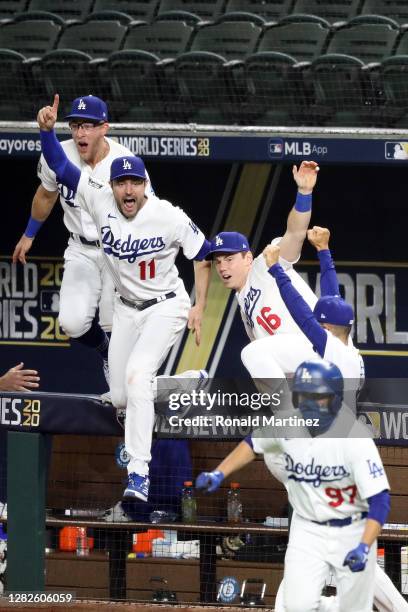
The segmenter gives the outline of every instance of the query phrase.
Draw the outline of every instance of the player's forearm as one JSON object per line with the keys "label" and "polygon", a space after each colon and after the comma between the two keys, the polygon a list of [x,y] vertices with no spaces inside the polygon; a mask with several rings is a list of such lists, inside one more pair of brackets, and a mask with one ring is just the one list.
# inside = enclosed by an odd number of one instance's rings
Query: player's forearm
{"label": "player's forearm", "polygon": [[318,257],[320,264],[320,270],[321,274],[320,281],[321,296],[332,295],[340,295],[339,286],[334,262],[329,249],[318,250]]}
{"label": "player's forearm", "polygon": [[216,471],[221,471],[224,475],[226,477],[245,466],[251,462],[255,459],[256,455],[248,443],[243,441],[217,466]]}
{"label": "player's forearm", "polygon": [[311,192],[306,195],[298,192],[295,204],[288,216],[286,232],[279,244],[281,256],[288,261],[292,262],[298,260],[306,236],[311,217],[312,201],[312,197]]}
{"label": "player's forearm", "polygon": [[70,162],[56,136],[54,130],[47,131],[43,130],[40,130],[40,134],[43,154],[48,166],[55,172],[62,184],[76,192],[80,178],[81,172],[75,165]]}
{"label": "player's forearm", "polygon": [[211,274],[211,262],[207,261],[194,261],[195,292],[195,304],[199,306],[203,309],[205,308],[206,304]]}
{"label": "player's forearm", "polygon": [[362,538],[361,537],[361,542],[371,547],[371,546],[375,541],[381,533],[382,525],[377,521],[373,519],[367,518],[366,523]]}
{"label": "player's forearm", "polygon": [[41,184],[37,190],[35,194],[32,202],[31,213],[31,217],[41,222],[43,222],[47,219],[51,212],[57,200],[58,196],[58,192],[50,192],[45,189]]}

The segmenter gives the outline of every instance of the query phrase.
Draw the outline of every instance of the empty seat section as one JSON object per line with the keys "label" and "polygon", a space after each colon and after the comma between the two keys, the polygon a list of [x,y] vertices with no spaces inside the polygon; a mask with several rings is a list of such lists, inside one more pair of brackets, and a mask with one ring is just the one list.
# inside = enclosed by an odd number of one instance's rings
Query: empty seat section
{"label": "empty seat section", "polygon": [[401,25],[408,24],[408,2],[405,0],[365,0],[361,10],[361,14],[377,14],[386,16],[394,20]]}
{"label": "empty seat section", "polygon": [[39,57],[49,50],[53,49],[62,29],[61,25],[56,24],[51,21],[33,20],[23,20],[25,21],[12,22],[4,24],[0,26],[0,47],[14,50],[23,54],[26,58],[33,57]]}
{"label": "empty seat section", "polygon": [[187,14],[192,14],[197,16],[204,21],[214,21],[221,15],[224,3],[224,0],[161,0],[158,11],[158,16],[159,18],[171,12],[176,16],[182,17],[183,12]]}
{"label": "empty seat section", "polygon": [[92,10],[95,12],[111,10],[118,11],[130,15],[134,20],[151,21],[153,20],[156,14],[159,3],[159,0],[96,0]]}
{"label": "empty seat section", "polygon": [[332,23],[347,21],[357,15],[361,0],[296,0],[293,9],[293,13],[307,13],[321,17]]}
{"label": "empty seat section", "polygon": [[37,10],[49,11],[62,17],[65,21],[78,20],[84,19],[90,11],[93,1],[94,0],[30,0],[28,6],[28,10],[32,11]]}
{"label": "empty seat section", "polygon": [[58,49],[73,49],[81,51],[95,57],[106,57],[111,53],[120,49],[124,38],[127,31],[127,27],[116,21],[101,21],[97,20],[88,22],[83,24],[75,24],[70,26],[65,29],[58,43]]}
{"label": "empty seat section", "polygon": [[270,0],[266,1],[262,0],[228,0],[226,6],[225,13],[237,12],[241,11],[255,14],[263,18],[267,21],[276,21],[292,12],[293,0]]}

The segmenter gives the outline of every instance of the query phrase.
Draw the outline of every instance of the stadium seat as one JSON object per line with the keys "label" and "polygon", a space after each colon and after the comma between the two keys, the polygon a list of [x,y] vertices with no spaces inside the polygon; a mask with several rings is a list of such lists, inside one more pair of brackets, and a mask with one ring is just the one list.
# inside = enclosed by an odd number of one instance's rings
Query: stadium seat
{"label": "stadium seat", "polygon": [[160,0],[95,0],[95,3],[93,7],[93,12],[109,10],[119,11],[131,16],[133,20],[152,21],[155,17],[158,5]]}
{"label": "stadium seat", "polygon": [[293,5],[293,0],[228,0],[226,5],[225,12],[226,14],[237,11],[242,11],[252,13],[264,18],[267,22],[277,21],[282,17],[291,13]]}
{"label": "stadium seat", "polygon": [[16,13],[23,12],[26,8],[27,0],[2,0],[0,3],[0,20],[8,19],[12,19]]}
{"label": "stadium seat", "polygon": [[194,30],[193,26],[177,21],[157,21],[150,24],[136,24],[130,27],[126,36],[123,46],[123,50],[143,50],[154,54],[160,58],[173,58],[187,50],[192,35]]}
{"label": "stadium seat", "polygon": [[302,21],[286,22],[284,19],[283,22],[266,28],[258,45],[258,52],[268,52],[270,51],[283,53],[292,56],[298,61],[310,61],[323,53],[327,41],[330,33],[330,29],[328,24],[306,20]]}
{"label": "stadium seat", "polygon": [[13,22],[31,20],[43,20],[51,21],[60,25],[64,27],[65,23],[64,19],[60,16],[48,11],[41,11],[28,11],[21,13],[17,13],[13,18]]}
{"label": "stadium seat", "polygon": [[[261,27],[249,22],[227,22],[205,26],[197,31],[193,39],[190,52],[182,54],[175,59],[175,72],[179,95],[178,99],[177,112],[181,112],[185,120],[209,123],[220,123],[237,122],[239,118],[239,103],[246,90],[242,61],[247,55],[255,50],[261,31]],[[212,50],[217,49],[217,54]]]}
{"label": "stadium seat", "polygon": [[173,10],[175,11],[168,11],[161,13],[156,17],[156,21],[181,21],[187,24],[191,25],[195,25],[204,23],[201,18],[197,15],[193,13],[186,11],[179,11]]}
{"label": "stadium seat", "polygon": [[161,0],[158,11],[158,18],[164,13],[171,11],[183,11],[194,14],[200,17],[201,20],[210,21],[214,21],[221,15],[224,2],[224,0]]}
{"label": "stadium seat", "polygon": [[371,91],[365,82],[364,73],[364,62],[357,58],[343,54],[326,54],[313,61],[307,73],[307,77],[313,90],[314,96],[313,102],[310,106],[308,112],[312,124],[343,126],[357,126],[366,125],[370,115],[370,99]]}
{"label": "stadium seat", "polygon": [[71,49],[64,49],[62,50],[54,50],[47,53],[33,66],[33,74],[37,83],[42,83],[46,93],[46,101],[51,102],[56,91],[60,94],[60,107],[59,114],[62,117],[70,111],[70,107],[72,100],[78,96],[79,90],[83,92],[83,87],[95,94],[98,95],[90,78],[88,68],[91,56],[80,51]]}
{"label": "stadium seat", "polygon": [[159,57],[147,51],[137,50],[122,50],[111,55],[106,64],[98,67],[100,80],[110,88],[107,98],[111,114],[116,121],[141,122],[155,122],[168,121],[167,106],[164,102],[166,81],[164,76],[158,71]]}
{"label": "stadium seat", "polygon": [[361,0],[296,0],[293,9],[293,13],[306,13],[322,17],[330,23],[344,22],[349,20],[358,14],[359,7]]}
{"label": "stadium seat", "polygon": [[380,62],[384,58],[391,54],[396,43],[399,33],[399,29],[398,24],[392,20],[381,16],[358,16],[349,21],[345,26],[335,31],[328,45],[327,50],[327,54],[337,53],[350,55],[359,59],[367,64],[371,62]]}
{"label": "stadium seat", "polygon": [[403,55],[396,55],[385,59],[381,64],[379,71],[380,85],[383,96],[383,103],[380,109],[381,123],[383,127],[390,127],[395,125],[397,127],[408,127],[408,54]]}
{"label": "stadium seat", "polygon": [[298,121],[297,116],[300,105],[300,100],[296,93],[296,74],[295,67],[297,63],[296,59],[288,54],[268,51],[256,53],[248,57],[245,61],[245,76],[247,88],[247,96],[246,101],[242,103],[240,112],[245,123],[260,125],[292,125]]}
{"label": "stadium seat", "polygon": [[193,52],[199,51],[216,52],[227,60],[238,59],[242,59],[255,50],[261,31],[260,27],[250,22],[231,22],[227,21],[221,23],[208,25],[199,29],[195,34],[192,41],[190,50]]}
{"label": "stadium seat", "polygon": [[81,0],[80,2],[77,0],[30,0],[28,6],[28,11],[36,11],[40,10],[49,11],[62,17],[66,21],[83,20],[90,11],[92,6],[93,0]]}
{"label": "stadium seat", "polygon": [[26,58],[33,57],[39,57],[54,47],[62,28],[61,25],[49,21],[35,20],[25,20],[23,21],[6,23],[0,26],[0,47],[14,50],[23,54]]}
{"label": "stadium seat", "polygon": [[244,21],[251,22],[258,25],[262,28],[266,22],[264,18],[258,15],[252,13],[241,11],[236,11],[234,12],[227,13],[218,18],[217,23],[228,21]]}
{"label": "stadium seat", "polygon": [[0,90],[0,116],[2,120],[30,120],[34,118],[35,114],[31,115],[31,109],[26,107],[28,98],[24,74],[24,63],[26,58],[20,53],[12,50],[4,49],[0,49],[0,79],[2,83],[2,87]]}
{"label": "stadium seat", "polygon": [[104,10],[90,13],[84,20],[85,22],[92,21],[116,21],[126,26],[130,24],[133,20],[132,16],[125,13],[119,11],[109,10]]}
{"label": "stadium seat", "polygon": [[79,24],[74,24],[67,27],[62,34],[57,46],[58,49],[74,49],[81,51],[94,57],[106,57],[111,53],[120,49],[128,27],[116,21],[101,21],[97,20]]}
{"label": "stadium seat", "polygon": [[361,10],[361,15],[370,14],[375,14],[384,15],[394,20],[401,25],[408,24],[408,3],[404,0],[364,0]]}

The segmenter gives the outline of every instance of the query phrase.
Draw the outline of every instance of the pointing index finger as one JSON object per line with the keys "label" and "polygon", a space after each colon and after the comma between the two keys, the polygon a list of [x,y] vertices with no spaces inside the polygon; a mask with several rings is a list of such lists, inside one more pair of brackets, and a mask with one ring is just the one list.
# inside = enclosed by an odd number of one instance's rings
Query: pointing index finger
{"label": "pointing index finger", "polygon": [[54,113],[57,113],[59,104],[59,95],[57,92],[54,97],[54,101],[53,104],[52,109]]}

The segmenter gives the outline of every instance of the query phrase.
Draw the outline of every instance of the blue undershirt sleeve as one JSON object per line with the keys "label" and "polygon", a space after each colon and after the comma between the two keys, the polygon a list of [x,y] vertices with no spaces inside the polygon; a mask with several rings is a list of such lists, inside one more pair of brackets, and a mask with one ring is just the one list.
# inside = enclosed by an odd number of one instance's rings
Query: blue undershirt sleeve
{"label": "blue undershirt sleeve", "polygon": [[329,249],[318,251],[318,258],[320,262],[320,270],[321,274],[320,283],[321,297],[328,295],[332,296],[336,295],[340,295],[339,286],[334,262]]}
{"label": "blue undershirt sleeve", "polygon": [[317,321],[311,309],[293,285],[289,277],[278,262],[269,269],[269,273],[275,278],[278,287],[283,300],[293,318],[302,331],[310,341],[319,355],[323,357],[327,341],[327,333],[320,325]]}
{"label": "blue undershirt sleeve", "polygon": [[205,238],[203,244],[200,249],[200,250],[194,258],[194,261],[202,261],[206,258],[209,253],[211,246],[211,242],[206,239]]}
{"label": "blue undershirt sleeve", "polygon": [[384,524],[387,518],[390,508],[390,495],[387,489],[367,499],[369,505],[368,518],[375,520],[382,525]]}
{"label": "blue undershirt sleeve", "polygon": [[57,138],[54,130],[48,131],[40,130],[40,135],[43,155],[48,165],[55,173],[59,182],[71,189],[76,193],[81,174],[80,170],[72,163],[68,159],[60,143]]}

